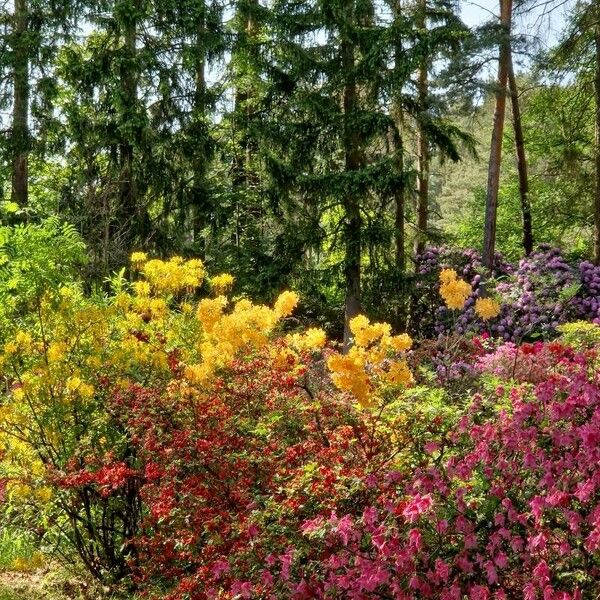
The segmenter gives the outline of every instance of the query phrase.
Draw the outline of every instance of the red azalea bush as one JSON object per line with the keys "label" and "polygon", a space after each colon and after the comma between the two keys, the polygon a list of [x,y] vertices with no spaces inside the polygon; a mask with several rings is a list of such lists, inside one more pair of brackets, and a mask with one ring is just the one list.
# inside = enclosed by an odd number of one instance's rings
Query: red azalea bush
{"label": "red azalea bush", "polygon": [[360,415],[351,399],[328,386],[322,363],[307,358],[308,367],[277,366],[269,350],[250,358],[233,362],[207,394],[185,384],[175,385],[165,394],[135,386],[116,398],[124,414],[130,414],[129,427],[143,466],[141,496],[149,511],[143,524],[145,533],[136,540],[137,556],[135,573],[141,586],[163,589],[164,597],[174,599],[216,597],[217,590],[228,587],[232,596],[243,590],[248,577],[260,581],[265,563],[286,564],[288,545],[302,542],[301,523],[319,513],[341,508],[349,510],[364,495],[361,482],[368,471],[394,454],[395,443],[382,433],[374,433],[375,420]]}

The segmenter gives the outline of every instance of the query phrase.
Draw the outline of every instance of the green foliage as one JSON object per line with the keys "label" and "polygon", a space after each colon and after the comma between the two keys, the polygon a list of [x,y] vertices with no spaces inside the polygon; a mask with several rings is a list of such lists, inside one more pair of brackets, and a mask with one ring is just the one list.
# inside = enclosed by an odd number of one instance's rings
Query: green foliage
{"label": "green foliage", "polygon": [[593,349],[600,345],[600,325],[585,321],[576,321],[559,326],[558,330],[561,334],[561,340],[564,344],[579,350]]}
{"label": "green foliage", "polygon": [[26,316],[27,312],[34,310],[36,304],[45,293],[69,284],[75,280],[85,260],[85,246],[80,236],[73,226],[62,222],[57,218],[51,218],[40,224],[26,224],[0,227],[0,337],[4,337],[12,326],[11,321]]}

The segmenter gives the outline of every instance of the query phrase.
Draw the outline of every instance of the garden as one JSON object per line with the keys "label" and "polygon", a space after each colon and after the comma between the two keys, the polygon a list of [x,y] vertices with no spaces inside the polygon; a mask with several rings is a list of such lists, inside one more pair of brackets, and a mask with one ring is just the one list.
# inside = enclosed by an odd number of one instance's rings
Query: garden
{"label": "garden", "polygon": [[0,600],[600,600],[600,0],[6,0],[0,3]]}
{"label": "garden", "polygon": [[[236,280],[229,274],[209,275],[200,259],[156,259],[137,251],[104,295],[85,295],[81,280],[66,281],[66,272],[43,269],[43,293],[30,289],[31,311],[14,320],[5,304],[6,334],[0,361],[5,386],[0,414],[3,519],[9,538],[23,540],[11,558],[10,571],[36,573],[46,561],[79,569],[102,593],[169,600],[232,598],[395,598],[571,600],[595,597],[600,570],[600,306],[598,300],[600,269],[586,262],[570,266],[555,249],[543,248],[515,266],[505,262],[483,288],[477,252],[430,248],[421,257],[422,287],[413,300],[424,313],[420,332],[395,334],[389,325],[358,315],[350,321],[352,345],[345,349],[321,328],[299,326],[293,316],[303,302],[293,291],[283,291],[270,306],[232,295]],[[59,237],[56,252],[64,252],[68,242]]]}

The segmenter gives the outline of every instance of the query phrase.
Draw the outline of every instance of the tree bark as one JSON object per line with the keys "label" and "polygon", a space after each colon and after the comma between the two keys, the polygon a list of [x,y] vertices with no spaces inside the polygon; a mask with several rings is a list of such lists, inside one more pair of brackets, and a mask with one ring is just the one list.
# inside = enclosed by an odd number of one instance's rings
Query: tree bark
{"label": "tree bark", "polygon": [[[404,273],[406,266],[405,237],[405,205],[406,199],[404,179],[404,152],[402,132],[403,122],[402,106],[399,99],[395,97],[392,110],[395,129],[393,141],[393,148],[397,171],[401,176],[401,182],[394,192],[395,213],[394,217],[395,265],[398,273]],[[396,72],[397,80],[400,80],[400,73],[403,50],[402,45],[402,40],[399,35],[395,45],[394,68]],[[394,18],[399,19],[401,15],[401,0],[397,0],[394,6]]]}
{"label": "tree bark", "polygon": [[[345,297],[344,349],[348,349],[350,345],[351,332],[349,326],[350,320],[361,312],[361,278],[362,226],[359,200],[353,191],[349,189],[346,193],[343,203],[345,222],[344,234],[345,238],[345,248],[344,267],[346,292]],[[347,173],[359,170],[361,166],[360,136],[354,121],[358,107],[358,90],[354,72],[355,64],[354,47],[348,39],[343,39],[341,45],[342,68],[346,78],[343,95],[344,128],[343,137],[345,160],[345,169]]]}
{"label": "tree bark", "polygon": [[499,183],[501,160],[503,131],[505,117],[507,78],[510,53],[510,39],[512,0],[500,0],[500,18],[503,31],[503,38],[500,44],[494,118],[489,161],[486,203],[483,256],[484,265],[491,273],[494,263]]}
{"label": "tree bark", "polygon": [[[414,249],[416,254],[422,253],[426,247],[429,215],[429,178],[430,158],[429,145],[426,132],[423,123],[419,122],[417,126],[417,165],[418,169],[417,182],[418,186],[417,195],[417,229]],[[428,99],[428,74],[429,62],[427,57],[423,57],[418,71],[417,88],[417,93],[420,112],[425,113]],[[426,0],[419,0],[417,11],[417,26],[424,31],[426,27]]]}
{"label": "tree bark", "polygon": [[15,0],[14,9],[13,54],[13,84],[14,88],[13,95],[12,152],[12,188],[11,199],[21,207],[27,206],[28,200],[28,165],[29,143],[29,59],[28,36],[28,0]]}
{"label": "tree bark", "polygon": [[512,54],[509,50],[508,69],[508,79],[513,119],[513,125],[515,140],[516,159],[519,182],[519,188],[522,217],[523,248],[526,256],[530,255],[533,249],[534,238],[533,240],[531,205],[529,195],[529,188],[526,155],[525,150],[517,83],[514,72]]}
{"label": "tree bark", "polygon": [[[248,88],[248,82],[240,85],[238,80],[235,91],[234,108],[236,119],[236,129],[241,132],[240,149],[236,156],[234,170],[234,186],[244,189],[255,182],[251,174],[250,163],[257,148],[247,131],[252,113],[252,106],[250,105],[252,90]],[[254,13],[258,4],[258,0],[249,0],[240,9],[238,18],[240,22],[239,36],[243,41],[242,53],[248,53],[252,61],[257,59],[256,50],[253,43],[258,33],[258,29]]]}
{"label": "tree bark", "polygon": [[[119,192],[119,217],[118,221],[119,233],[124,245],[123,251],[129,253],[135,243],[143,242],[143,216],[137,204],[137,193],[134,169],[134,147],[131,135],[121,137],[119,145],[120,181]],[[121,96],[123,109],[121,117],[124,121],[130,121],[134,118],[137,99],[137,70],[134,66],[136,58],[137,22],[137,14],[129,14],[123,26],[123,34],[124,54],[121,60],[120,75]],[[127,131],[133,131],[135,127],[127,127]]]}
{"label": "tree bark", "polygon": [[[204,121],[206,113],[206,78],[205,74],[206,64],[205,58],[206,54],[205,42],[206,34],[206,6],[204,3],[198,18],[198,30],[196,36],[196,54],[194,102],[193,113],[195,122]],[[206,173],[206,159],[204,153],[194,156],[194,173],[193,194],[191,210],[191,233],[192,241],[197,245],[202,244],[202,248],[196,248],[204,256],[204,246],[202,236],[202,231],[206,222],[204,194],[204,180]]]}
{"label": "tree bark", "polygon": [[596,56],[595,75],[595,183],[594,206],[594,260],[595,264],[600,265],[600,3],[597,3],[595,14],[596,21],[595,28],[595,52]]}

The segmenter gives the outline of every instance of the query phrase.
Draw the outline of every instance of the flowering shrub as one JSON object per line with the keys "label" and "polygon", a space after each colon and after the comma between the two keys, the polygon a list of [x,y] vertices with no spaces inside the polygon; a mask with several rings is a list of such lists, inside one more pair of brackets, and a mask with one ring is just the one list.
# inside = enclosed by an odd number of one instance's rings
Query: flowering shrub
{"label": "flowering shrub", "polygon": [[[418,280],[415,289],[415,314],[413,330],[420,337],[429,337],[454,331],[459,334],[488,332],[507,341],[519,342],[525,339],[555,337],[558,325],[578,318],[600,323],[600,268],[583,261],[577,268],[567,263],[558,249],[541,246],[538,250],[520,261],[518,265],[512,266],[502,261],[501,257],[496,257],[495,269],[486,286],[486,290],[502,306],[499,312],[489,304],[490,297],[482,298],[481,282],[484,271],[479,254],[472,250],[457,251],[444,248],[430,248],[419,258],[417,264]],[[443,290],[443,282],[436,286],[435,279],[442,268],[456,271],[472,288],[462,305],[441,305],[436,295]]]}
{"label": "flowering shrub", "polygon": [[255,569],[250,565],[235,581],[225,576],[236,557],[229,556],[215,575],[226,597],[315,598],[437,598],[446,600],[508,598],[569,600],[593,597],[600,574],[600,501],[598,456],[600,445],[600,380],[585,355],[578,355],[556,346],[535,348],[535,352],[551,352],[555,357],[545,378],[532,389],[528,385],[499,390],[490,398],[477,397],[453,431],[428,445],[429,461],[410,472],[394,469],[366,475],[352,505],[328,506],[304,522],[297,540],[286,538],[284,551],[275,552]]}
{"label": "flowering shrub", "polygon": [[[146,596],[176,600],[230,598],[387,598],[581,600],[594,592],[600,573],[600,382],[598,372],[598,325],[589,322],[560,326],[562,338],[553,342],[516,343],[489,336],[446,335],[415,345],[410,337],[360,315],[350,322],[353,346],[343,355],[318,328],[285,333],[281,325],[300,302],[296,294],[284,291],[270,307],[229,297],[234,278],[224,273],[210,278],[199,260],[156,260],[135,252],[131,263],[132,282],[120,280],[112,297],[86,299],[76,285],[39,298],[37,320],[12,332],[0,355],[5,390],[0,408],[0,481],[5,502],[32,534],[54,543],[66,559],[76,555],[93,575],[106,582],[127,580]],[[497,330],[510,311],[524,322],[509,294],[532,282],[536,307],[546,302],[543,269],[563,271],[563,298],[575,311],[581,290],[571,291],[571,273],[558,258],[544,267],[521,266],[505,292],[481,296],[476,270],[446,268],[435,273],[446,323],[462,327],[467,314],[473,329]]]}
{"label": "flowering shrub", "polygon": [[[7,390],[0,408],[0,476],[6,487],[6,497],[12,509],[20,514],[21,524],[70,556],[74,549],[89,571],[99,579],[114,580],[126,576],[137,551],[131,543],[139,531],[145,509],[139,492],[144,481],[143,468],[128,426],[126,406],[116,407],[132,386],[140,385],[159,394],[165,394],[176,380],[180,386],[201,386],[206,394],[215,382],[215,373],[243,349],[250,351],[265,346],[277,323],[291,312],[298,300],[295,294],[284,292],[271,308],[240,299],[230,310],[225,295],[195,301],[195,295],[207,278],[200,260],[149,260],[142,252],[132,255],[132,269],[137,275],[133,284],[124,284],[109,300],[85,298],[75,285],[41,297],[36,321],[26,329],[16,329],[0,353],[0,366]],[[208,283],[216,294],[231,286],[232,279],[223,275]]]}

